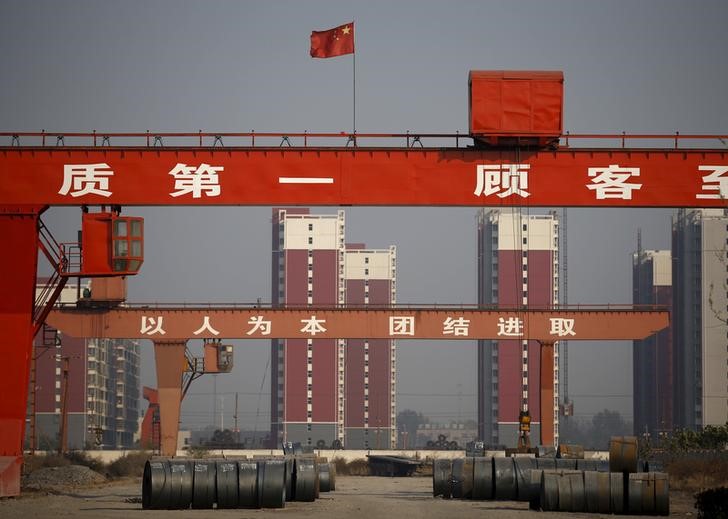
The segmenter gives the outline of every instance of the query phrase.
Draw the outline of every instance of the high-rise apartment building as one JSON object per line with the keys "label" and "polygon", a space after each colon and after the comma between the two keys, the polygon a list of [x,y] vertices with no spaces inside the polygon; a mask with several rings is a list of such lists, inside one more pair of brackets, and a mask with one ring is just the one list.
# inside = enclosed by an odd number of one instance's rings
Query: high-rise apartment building
{"label": "high-rise apartment building", "polygon": [[722,425],[728,421],[728,217],[723,209],[683,210],[675,215],[672,226],[673,288],[673,307],[672,318],[673,340],[673,422],[675,427],[697,429],[709,425]]}
{"label": "high-rise apartment building", "polygon": [[[386,339],[347,339],[345,357],[345,446],[352,449],[389,448],[395,446],[397,442],[395,403],[396,376],[395,341]],[[345,253],[345,281],[347,306],[387,306],[396,302],[396,251],[394,246],[383,250],[366,249],[363,244],[348,244]]]}
{"label": "high-rise apartment building", "polygon": [[[544,308],[558,303],[559,281],[559,225],[555,215],[527,215],[516,209],[481,211],[477,218],[478,256],[478,304],[483,305],[497,305],[503,309]],[[528,409],[531,419],[531,438],[539,438],[541,421],[540,408],[540,343],[515,336],[510,339],[478,341],[478,436],[489,445],[515,446],[517,442],[520,412]],[[554,399],[552,408],[544,411],[554,414],[554,440],[558,445],[558,404],[559,392],[558,347],[554,348]],[[514,311],[514,318],[519,319],[518,313]]]}
{"label": "high-rise apartment building", "polygon": [[[673,361],[672,332],[671,328],[666,328],[645,339],[633,341],[633,409],[634,433],[638,435],[649,433],[654,439],[660,432],[672,430],[673,380]],[[637,251],[633,256],[633,304],[638,305],[660,305],[670,308],[672,304],[672,257],[670,251],[662,250]]]}
{"label": "high-rise apartment building", "polygon": [[[137,340],[77,338],[69,336],[45,326],[34,342],[35,369],[35,386],[29,389],[35,393],[30,398],[35,400],[36,440],[37,447],[43,449],[57,446],[61,417],[64,360],[68,368],[67,415],[69,449],[98,448],[132,448],[139,427],[140,361],[139,345]],[[57,303],[76,303],[78,290],[76,285],[66,285]]]}
{"label": "high-rise apartment building", "polygon": [[[394,347],[392,341],[367,340],[351,341],[348,347],[344,339],[310,339],[273,340],[271,344],[271,444],[276,447],[281,441],[296,442],[316,446],[374,447],[378,444],[383,448],[389,447],[396,439],[396,428],[394,424]],[[328,307],[349,304],[391,304],[395,293],[394,276],[396,264],[393,248],[384,251],[368,250],[360,246],[345,247],[345,213],[314,215],[304,208],[274,209],[272,221],[272,301],[274,305]]]}

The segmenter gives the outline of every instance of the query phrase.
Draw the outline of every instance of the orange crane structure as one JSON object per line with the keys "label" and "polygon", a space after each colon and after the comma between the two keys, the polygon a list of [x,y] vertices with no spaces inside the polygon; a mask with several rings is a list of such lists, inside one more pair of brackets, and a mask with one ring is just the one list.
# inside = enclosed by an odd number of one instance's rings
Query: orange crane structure
{"label": "orange crane structure", "polygon": [[[582,311],[555,308],[473,309],[321,309],[315,308],[217,309],[197,314],[199,328],[175,331],[176,309],[123,308],[75,316],[76,324],[62,322],[64,311],[51,311],[66,278],[134,275],[143,263],[143,221],[119,214],[123,206],[346,205],[380,206],[559,207],[724,207],[728,190],[728,150],[718,147],[722,135],[567,135],[562,128],[563,75],[559,72],[473,72],[470,76],[469,134],[285,133],[57,133],[0,133],[10,143],[0,147],[0,235],[5,246],[0,259],[0,328],[4,335],[0,350],[4,370],[0,390],[0,497],[19,494],[32,340],[48,315],[56,327],[94,336],[145,336],[155,341],[157,365],[170,365],[180,373],[157,369],[165,453],[176,428],[174,407],[162,409],[165,390],[172,401],[179,400],[185,340],[212,327],[223,337],[247,338],[251,326],[270,319],[270,337],[296,337],[303,333],[330,333],[337,337],[399,337],[394,333],[414,327],[410,337],[441,338],[444,318],[469,320],[474,329],[468,338],[501,337],[498,332],[520,333],[517,337],[543,340],[546,360],[553,355],[553,342],[566,329],[578,334],[569,338],[640,338],[668,325],[668,312],[643,313],[634,309]],[[82,206],[82,238],[79,244],[57,244],[40,219],[49,206]],[[55,272],[42,297],[35,298],[38,250],[50,260]],[[542,387],[542,407],[557,408],[552,388]],[[579,139],[586,143],[582,148],[571,145]],[[99,213],[87,210],[100,205]]]}

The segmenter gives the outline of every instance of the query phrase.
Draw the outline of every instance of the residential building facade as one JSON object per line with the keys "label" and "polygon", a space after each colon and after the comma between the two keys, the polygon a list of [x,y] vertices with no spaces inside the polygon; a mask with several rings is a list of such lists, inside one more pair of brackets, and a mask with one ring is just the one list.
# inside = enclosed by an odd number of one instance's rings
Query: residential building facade
{"label": "residential building facade", "polygon": [[[30,387],[35,403],[36,447],[41,449],[54,448],[58,445],[63,392],[64,362],[68,367],[67,416],[67,440],[69,449],[99,448],[106,449],[132,448],[139,426],[140,370],[140,357],[139,344],[137,340],[78,338],[68,336],[47,325],[34,341],[34,363],[35,387]],[[66,285],[57,303],[75,303],[79,292],[76,285]],[[30,440],[30,433],[25,436]]]}
{"label": "residential building facade", "polygon": [[675,427],[698,429],[708,425],[722,425],[728,422],[728,319],[728,217],[723,209],[681,209],[674,217],[672,226],[673,288],[673,423]]}
{"label": "residential building facade", "polygon": [[[343,446],[348,448],[389,447],[396,438],[394,393],[395,387],[395,353],[393,341],[367,340],[350,341],[348,347],[345,339],[312,339],[276,339],[271,342],[271,446],[278,446],[283,442],[299,442],[317,447]],[[272,222],[272,304],[278,305],[311,307],[313,317],[316,307],[332,307],[344,305],[390,304],[394,301],[395,289],[394,276],[396,265],[394,248],[383,251],[365,249],[362,245],[356,245],[347,250],[345,239],[345,211],[334,214],[312,214],[305,208],[274,208]]]}
{"label": "residential building facade", "polygon": [[[482,306],[497,306],[505,311],[511,308],[514,319],[523,319],[517,312],[517,308],[548,308],[558,303],[559,283],[559,227],[556,215],[527,215],[516,209],[482,210],[477,215],[478,286],[478,303]],[[540,379],[540,344],[536,341],[523,339],[516,335],[513,339],[478,341],[478,436],[489,446],[503,445],[512,447],[517,444],[520,412],[528,410],[531,420],[531,438],[539,438],[541,422],[539,395]],[[558,445],[559,409],[559,373],[558,344],[554,349],[554,399],[552,408],[543,410],[554,414],[554,439]]]}
{"label": "residential building facade", "polygon": [[[633,340],[633,408],[634,434],[641,435],[647,433],[654,438],[662,432],[671,431],[673,424],[672,416],[673,398],[673,361],[672,330],[668,327],[642,340]],[[633,304],[638,305],[654,305],[672,308],[672,256],[670,250],[644,250],[633,254]]]}

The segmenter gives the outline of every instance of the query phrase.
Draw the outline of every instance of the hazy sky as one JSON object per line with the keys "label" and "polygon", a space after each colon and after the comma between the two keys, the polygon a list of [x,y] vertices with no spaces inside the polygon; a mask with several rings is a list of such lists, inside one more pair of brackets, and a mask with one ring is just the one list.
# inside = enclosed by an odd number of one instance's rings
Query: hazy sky
{"label": "hazy sky", "polygon": [[[309,57],[309,32],[356,20],[357,129],[362,132],[467,132],[467,76],[470,69],[563,69],[565,77],[565,128],[573,132],[725,133],[728,116],[728,2],[720,1],[382,1],[64,1],[0,0],[0,125],[3,131],[198,131],[349,131],[352,123],[352,56],[317,61]],[[146,260],[141,274],[128,280],[130,301],[247,302],[270,298],[270,208],[127,208],[125,212],[146,217]],[[475,210],[459,208],[346,208],[347,239],[375,247],[398,246],[398,301],[414,303],[472,303],[476,301]],[[631,301],[631,251],[635,248],[637,227],[642,227],[644,248],[669,248],[670,210],[573,209],[569,213],[569,302],[574,303],[623,303]],[[475,342],[398,342],[398,409],[412,408],[443,420],[475,417]],[[569,381],[577,415],[587,416],[608,406],[631,417],[631,343],[571,343]],[[225,422],[231,423],[233,392],[241,391],[240,416],[243,427],[268,428],[268,377],[260,401],[258,397],[269,354],[267,341],[238,341],[233,374],[218,376],[217,389],[224,396]],[[212,420],[212,376],[195,381],[181,412],[184,426],[201,426]],[[51,209],[43,218],[59,239],[73,240],[81,219],[78,209]],[[151,343],[144,343],[143,384],[155,385]]]}

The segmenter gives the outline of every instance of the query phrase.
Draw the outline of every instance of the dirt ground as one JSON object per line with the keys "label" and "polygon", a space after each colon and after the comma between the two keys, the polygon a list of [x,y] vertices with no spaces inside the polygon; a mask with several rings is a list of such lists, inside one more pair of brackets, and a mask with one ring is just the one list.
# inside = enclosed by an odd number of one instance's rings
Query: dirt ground
{"label": "dirt ground", "polygon": [[[57,493],[41,492],[27,492],[20,497],[0,500],[0,519],[15,519],[75,517],[84,518],[141,518],[156,519],[177,517],[208,518],[213,514],[218,517],[241,519],[274,516],[297,518],[340,519],[391,517],[396,519],[413,518],[488,518],[511,519],[531,517],[543,517],[547,519],[613,517],[609,515],[578,513],[542,513],[528,510],[528,503],[445,500],[432,498],[432,480],[428,477],[398,478],[338,476],[336,492],[325,493],[314,503],[293,502],[278,510],[216,510],[154,511],[141,509],[141,484],[137,479],[87,487],[66,489]],[[671,497],[671,517],[696,517],[697,513],[693,507],[693,498],[688,494],[672,492]]]}

